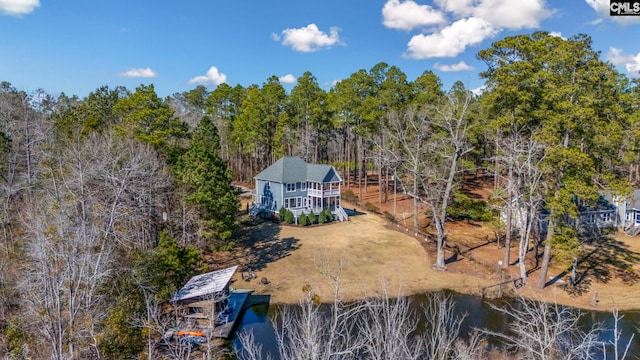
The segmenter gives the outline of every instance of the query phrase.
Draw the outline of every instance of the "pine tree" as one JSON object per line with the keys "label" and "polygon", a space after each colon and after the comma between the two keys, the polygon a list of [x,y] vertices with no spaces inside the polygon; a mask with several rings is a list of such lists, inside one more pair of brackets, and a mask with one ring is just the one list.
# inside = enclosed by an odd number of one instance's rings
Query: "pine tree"
{"label": "pine tree", "polygon": [[187,194],[183,200],[189,204],[197,207],[201,217],[200,230],[201,236],[205,238],[216,238],[222,240],[228,240],[236,226],[235,217],[239,207],[239,203],[231,183],[232,175],[226,164],[219,156],[220,141],[217,130],[210,118],[204,116],[194,131],[192,140],[185,154],[180,157],[176,168],[177,178],[187,189]]}

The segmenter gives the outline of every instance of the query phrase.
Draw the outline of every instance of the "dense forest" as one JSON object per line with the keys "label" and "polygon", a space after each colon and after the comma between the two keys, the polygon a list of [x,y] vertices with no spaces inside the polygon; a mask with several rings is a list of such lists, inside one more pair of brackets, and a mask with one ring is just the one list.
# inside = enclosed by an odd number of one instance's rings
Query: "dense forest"
{"label": "dense forest", "polygon": [[[152,325],[159,320],[159,308],[188,277],[202,270],[201,254],[232,246],[239,204],[231,181],[250,183],[255,174],[282,156],[298,156],[308,161],[333,164],[361,195],[373,173],[381,187],[379,202],[387,201],[390,178],[400,178],[403,191],[414,199],[415,211],[425,204],[439,245],[436,267],[444,267],[447,213],[465,175],[488,174],[495,178],[493,200],[506,209],[509,220],[515,207],[526,209],[527,221],[519,236],[511,239],[511,221],[506,221],[506,241],[520,241],[522,260],[532,243],[543,254],[539,285],[543,288],[552,254],[571,260],[577,256],[576,218],[580,208],[594,203],[604,190],[623,197],[640,181],[640,84],[617,72],[611,64],[603,61],[586,34],[565,39],[542,32],[501,39],[476,55],[486,63],[484,91],[475,95],[460,82],[445,90],[438,76],[429,70],[412,81],[397,67],[382,62],[368,70],[360,69],[328,90],[322,89],[311,72],[304,73],[288,93],[275,76],[258,85],[232,87],[224,83],[210,91],[203,86],[162,99],[149,84],[134,89],[101,87],[83,98],[62,94],[55,98],[42,90],[27,93],[6,82],[0,83],[0,355],[12,358],[133,358],[143,353],[151,357]],[[544,237],[534,231],[542,213],[550,226]],[[528,274],[521,260],[523,278]]]}

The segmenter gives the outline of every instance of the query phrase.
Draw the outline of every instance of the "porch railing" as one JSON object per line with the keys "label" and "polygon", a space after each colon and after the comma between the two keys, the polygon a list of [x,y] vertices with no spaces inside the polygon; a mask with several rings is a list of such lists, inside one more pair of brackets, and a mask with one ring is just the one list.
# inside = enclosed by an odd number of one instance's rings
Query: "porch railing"
{"label": "porch railing", "polygon": [[339,221],[346,221],[348,220],[348,216],[344,210],[341,206],[336,206],[335,211],[337,217]]}
{"label": "porch railing", "polygon": [[319,197],[320,196],[324,197],[331,196],[336,196],[340,195],[340,190],[338,189],[329,189],[325,190],[313,189],[307,189],[307,195]]}

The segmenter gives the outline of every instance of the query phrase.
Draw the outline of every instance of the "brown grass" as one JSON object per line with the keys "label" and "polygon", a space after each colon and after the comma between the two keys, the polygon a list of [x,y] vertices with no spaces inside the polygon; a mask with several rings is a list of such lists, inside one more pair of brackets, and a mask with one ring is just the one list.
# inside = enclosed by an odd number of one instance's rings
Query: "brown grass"
{"label": "brown grass", "polygon": [[[403,198],[397,204],[400,226],[391,225],[380,215],[366,213],[361,206],[348,204],[344,207],[356,207],[363,214],[351,217],[348,222],[308,227],[279,225],[269,222],[257,222],[251,226],[245,226],[238,234],[237,248],[230,252],[216,254],[211,265],[217,267],[239,264],[242,272],[252,267],[258,278],[245,283],[239,273],[235,275],[233,287],[254,289],[257,293],[270,294],[272,303],[296,303],[303,296],[302,287],[310,284],[322,301],[329,301],[334,297],[331,276],[340,275],[340,297],[346,301],[379,294],[384,284],[391,294],[408,295],[443,289],[449,289],[463,293],[480,294],[483,287],[495,284],[506,278],[518,276],[517,264],[510,265],[502,275],[496,263],[504,257],[504,247],[497,244],[492,230],[479,224],[461,222],[448,224],[450,249],[457,248],[457,254],[447,251],[447,271],[432,270],[432,261],[435,257],[434,245],[412,231],[408,231],[401,225],[412,225],[410,200]],[[585,308],[596,308],[602,310],[640,308],[640,284],[635,274],[640,274],[640,238],[617,235],[603,241],[585,244],[579,270],[580,285],[575,288],[568,288],[558,282],[540,290],[535,288],[538,276],[537,269],[532,272],[526,285],[516,290],[511,285],[505,289],[510,294]],[[370,188],[361,203],[370,202],[383,211],[392,212],[392,201],[382,204],[378,203],[378,193]],[[548,275],[566,279],[566,266],[554,264]],[[511,260],[517,259],[517,243],[511,249]],[[266,286],[259,281],[265,276],[270,283]],[[486,196],[486,189],[479,189],[480,196]],[[531,257],[528,269],[536,263]],[[420,219],[421,224],[426,224],[428,220]],[[594,305],[593,300],[597,295],[598,302]]]}

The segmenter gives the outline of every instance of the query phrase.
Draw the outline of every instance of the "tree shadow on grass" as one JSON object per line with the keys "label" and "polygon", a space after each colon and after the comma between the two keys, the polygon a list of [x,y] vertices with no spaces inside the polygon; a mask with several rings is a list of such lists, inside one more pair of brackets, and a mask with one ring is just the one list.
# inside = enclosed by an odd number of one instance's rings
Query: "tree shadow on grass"
{"label": "tree shadow on grass", "polygon": [[280,225],[269,221],[264,221],[252,226],[244,227],[238,230],[237,235],[238,242],[232,253],[232,259],[240,266],[240,271],[258,271],[263,269],[269,264],[288,256],[294,251],[300,247],[299,240],[291,237],[280,239]]}
{"label": "tree shadow on grass", "polygon": [[631,250],[625,243],[608,236],[603,236],[589,245],[585,246],[586,254],[578,261],[576,282],[574,286],[567,285],[564,287],[567,292],[572,295],[578,296],[588,292],[593,282],[605,284],[615,278],[620,279],[624,284],[631,285],[637,283],[640,279],[640,275],[634,271],[633,266],[640,263],[640,253]]}

